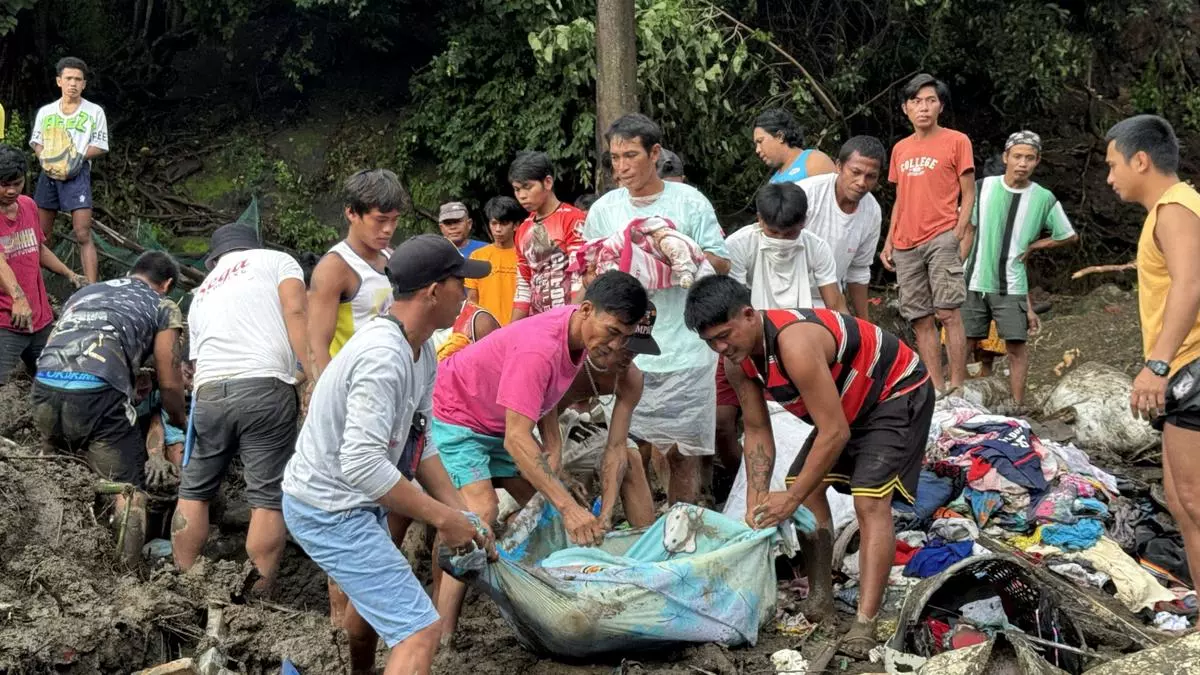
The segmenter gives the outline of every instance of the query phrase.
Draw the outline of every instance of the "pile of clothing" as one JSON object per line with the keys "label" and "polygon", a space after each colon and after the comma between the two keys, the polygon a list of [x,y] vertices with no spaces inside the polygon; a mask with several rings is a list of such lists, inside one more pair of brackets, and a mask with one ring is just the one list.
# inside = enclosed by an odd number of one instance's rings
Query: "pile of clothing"
{"label": "pile of clothing", "polygon": [[1075,446],[1039,438],[1025,420],[991,414],[965,400],[952,397],[939,401],[931,428],[925,466],[914,505],[895,506],[897,529],[908,530],[898,535],[896,561],[907,578],[927,578],[986,550],[974,542],[982,532],[1021,550],[1024,555],[1083,587],[1105,591],[1150,623],[1166,630],[1183,630],[1195,623],[1197,604],[1178,531],[1161,503],[1147,488],[1116,477],[1093,465],[1085,452]]}

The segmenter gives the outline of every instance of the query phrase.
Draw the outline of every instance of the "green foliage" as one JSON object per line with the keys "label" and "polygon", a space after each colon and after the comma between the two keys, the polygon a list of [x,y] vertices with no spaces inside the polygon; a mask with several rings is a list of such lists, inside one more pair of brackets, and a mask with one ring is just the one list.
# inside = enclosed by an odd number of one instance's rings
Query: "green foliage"
{"label": "green foliage", "polygon": [[5,109],[6,120],[3,139],[1,139],[4,143],[16,148],[28,148],[28,141],[31,130],[28,124],[21,114],[13,110]]}
{"label": "green foliage", "polygon": [[23,10],[30,9],[36,5],[38,0],[4,0],[0,5],[0,36],[6,35],[15,29],[17,25],[17,14]]}
{"label": "green foliage", "polygon": [[277,160],[273,166],[273,179],[280,199],[275,210],[273,240],[299,251],[322,251],[339,236],[337,230],[319,221],[312,213],[311,205],[316,196],[313,182],[308,180],[282,160]]}

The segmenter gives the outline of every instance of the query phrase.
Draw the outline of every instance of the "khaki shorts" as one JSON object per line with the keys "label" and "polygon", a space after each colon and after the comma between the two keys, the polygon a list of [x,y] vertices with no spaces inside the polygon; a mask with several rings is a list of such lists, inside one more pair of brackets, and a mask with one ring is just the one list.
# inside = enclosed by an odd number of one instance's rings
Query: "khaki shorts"
{"label": "khaki shorts", "polygon": [[912,321],[934,314],[937,309],[958,309],[966,300],[966,288],[962,263],[959,253],[959,242],[952,229],[912,249],[894,251],[893,256],[900,292],[900,314],[907,320]]}
{"label": "khaki shorts", "polygon": [[985,340],[988,336],[991,322],[995,321],[998,336],[1005,341],[1024,342],[1028,340],[1028,297],[1024,295],[1004,295],[971,291],[961,310],[966,337],[975,340]]}

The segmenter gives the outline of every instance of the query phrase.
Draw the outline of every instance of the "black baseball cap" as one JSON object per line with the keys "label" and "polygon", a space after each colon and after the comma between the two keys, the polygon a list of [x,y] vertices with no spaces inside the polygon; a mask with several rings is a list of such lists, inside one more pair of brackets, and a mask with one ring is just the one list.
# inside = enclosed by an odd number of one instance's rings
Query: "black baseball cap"
{"label": "black baseball cap", "polygon": [[251,226],[236,222],[222,226],[214,232],[210,241],[210,250],[205,259],[205,267],[211,271],[220,257],[234,251],[262,248],[257,233]]}
{"label": "black baseball cap", "polygon": [[491,271],[491,263],[484,261],[466,259],[454,244],[439,235],[421,234],[404,241],[393,252],[386,265],[386,274],[395,292],[402,293],[414,291],[451,277],[478,279],[488,276]]}
{"label": "black baseball cap", "polygon": [[646,313],[636,326],[634,334],[627,340],[626,349],[635,354],[656,355],[661,354],[660,347],[652,336],[652,331],[656,318],[656,307],[652,302],[648,302]]}

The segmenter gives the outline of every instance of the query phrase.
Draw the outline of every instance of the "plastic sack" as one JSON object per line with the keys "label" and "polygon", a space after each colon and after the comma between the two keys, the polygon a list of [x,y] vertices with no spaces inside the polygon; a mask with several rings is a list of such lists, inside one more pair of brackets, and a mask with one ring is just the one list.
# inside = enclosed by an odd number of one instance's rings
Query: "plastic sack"
{"label": "plastic sack", "polygon": [[439,553],[439,565],[453,576],[473,584],[492,598],[525,647],[537,652],[573,657],[584,657],[608,652],[660,648],[674,643],[713,642],[728,646],[755,643],[761,623],[774,616],[776,581],[774,562],[778,529],[757,530],[695,505],[677,504],[646,530],[609,533],[599,547],[570,547],[558,512],[539,494],[518,514],[505,537],[496,543],[500,560],[483,564],[478,557],[451,557],[444,547]]}
{"label": "plastic sack", "polygon": [[1158,435],[1147,422],[1134,418],[1129,407],[1132,384],[1130,377],[1110,366],[1097,362],[1086,362],[1064,376],[1048,397],[1043,409],[1048,417],[1066,409],[1073,409],[1075,417],[1074,427],[1077,444],[1085,449],[1108,451],[1123,457],[1128,457],[1157,443]]}
{"label": "plastic sack", "polygon": [[[776,455],[770,486],[772,492],[787,490],[786,477],[793,462],[801,451],[808,437],[813,431],[813,427],[789,412],[776,402],[767,401],[776,449]],[[832,516],[834,536],[855,519],[853,497],[836,491],[833,487],[828,487],[825,492]],[[743,459],[722,512],[726,517],[739,521],[744,520],[746,509],[746,471]]]}
{"label": "plastic sack", "polygon": [[716,378],[717,358],[715,353],[710,353],[710,364],[701,367],[669,372],[644,372],[645,382],[642,398],[632,414],[630,434],[653,444],[663,451],[675,444],[681,454],[689,456],[713,455],[715,447],[716,407]]}

